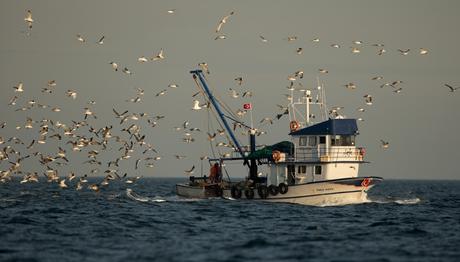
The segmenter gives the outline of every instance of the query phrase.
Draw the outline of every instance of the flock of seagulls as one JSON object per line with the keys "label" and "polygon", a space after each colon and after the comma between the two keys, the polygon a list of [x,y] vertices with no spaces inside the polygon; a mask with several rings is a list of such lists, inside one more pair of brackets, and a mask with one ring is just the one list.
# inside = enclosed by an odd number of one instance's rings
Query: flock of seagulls
{"label": "flock of seagulls", "polygon": [[[98,191],[114,182],[130,184],[136,183],[142,176],[128,176],[127,172],[121,172],[121,166],[129,165],[135,171],[145,168],[154,168],[163,157],[155,146],[148,141],[144,127],[154,128],[167,116],[161,115],[151,116],[147,113],[132,112],[128,109],[113,108],[113,125],[97,126],[97,115],[92,106],[97,102],[89,100],[82,108],[80,118],[71,120],[67,124],[54,114],[63,111],[59,106],[46,105],[35,99],[27,98],[27,89],[22,81],[13,86],[14,93],[7,104],[16,111],[25,112],[48,109],[52,115],[39,120],[27,116],[24,123],[13,128],[27,130],[28,134],[25,138],[18,135],[7,138],[0,137],[0,164],[9,166],[0,172],[0,183],[10,182],[13,175],[22,175],[21,183],[37,183],[41,180],[56,184],[63,189],[87,190]],[[192,127],[189,121],[185,121],[172,129],[182,133],[182,141],[187,144],[197,142],[196,134],[203,133],[206,140],[216,149],[220,157],[228,157],[235,148],[227,138],[227,134],[222,127],[204,132],[196,127]],[[61,90],[56,80],[50,80],[42,90],[42,94],[54,96],[56,100],[65,99],[79,100],[78,90]],[[243,76],[235,76],[235,86],[228,89],[228,96],[233,99],[245,99],[244,102],[253,97],[253,91],[246,89]],[[289,113],[287,105],[278,104],[278,113],[271,117],[263,117],[258,123],[255,133],[259,136],[267,133],[263,128],[273,123]],[[374,76],[370,79],[377,82],[380,88],[391,88],[393,93],[400,94],[404,83],[401,79],[385,82],[384,76]],[[82,157],[87,159],[81,164],[89,167],[89,172],[80,174],[75,170],[61,177],[61,168],[66,166]],[[225,40],[229,36],[223,33],[226,25],[236,13],[232,11],[219,20],[215,29],[214,40]],[[300,81],[305,74],[301,69],[287,76],[289,82],[287,89],[291,91],[305,91]],[[234,118],[233,127],[235,131],[242,129],[241,134],[246,135],[247,131],[243,125],[243,119],[250,109],[239,109],[229,114]],[[210,103],[198,92],[192,96],[191,111],[198,111],[210,109]],[[167,58],[162,48],[150,56],[143,55],[137,58],[138,63],[159,62]],[[112,61],[109,64],[114,72],[121,72],[127,75],[133,75],[132,71],[125,66],[120,66],[118,62]],[[26,24],[28,37],[35,22],[31,10],[27,10],[24,20]],[[364,41],[354,40],[349,50],[354,54],[359,55],[365,46]],[[135,96],[126,100],[125,103],[140,103],[146,91],[137,87]],[[161,97],[179,88],[178,84],[172,83],[157,93],[154,97]],[[27,171],[24,167],[24,162],[34,161],[42,167],[42,171]],[[376,43],[368,45],[374,48],[377,55],[381,56],[388,52],[384,44]],[[97,183],[88,184],[89,174],[103,173],[104,177]],[[330,117],[340,117],[343,107],[333,107],[329,112]],[[374,97],[370,94],[365,94],[363,103],[367,106],[373,105]],[[354,90],[359,87],[351,81],[342,85],[349,90]],[[197,64],[206,74],[210,74],[207,62]],[[292,34],[286,38],[287,42],[294,43],[301,38]],[[88,43],[83,35],[76,33],[76,40],[82,44]],[[411,55],[411,49],[396,49],[402,56]],[[417,53],[424,56],[429,54],[429,50],[421,47]],[[320,75],[329,75],[329,69],[321,68],[317,70]],[[380,139],[381,148],[389,149],[389,142]],[[295,54],[303,55],[305,47],[296,47]],[[106,38],[103,34],[95,43],[102,46]],[[342,49],[344,44],[332,43],[330,47],[336,49]],[[450,92],[454,92],[460,88],[445,83]],[[117,157],[108,160],[103,157],[108,151]],[[195,164],[190,168],[183,173],[189,175],[195,171]],[[175,154],[174,159],[181,160],[187,158],[185,155]],[[259,35],[260,41],[264,43],[270,42],[264,35]],[[310,41],[317,46],[321,41],[318,37]],[[360,113],[366,112],[365,106],[355,109]],[[0,129],[6,128],[9,123],[1,122]],[[166,12],[171,15],[177,13],[175,8]],[[201,160],[209,159],[209,155],[200,156]],[[292,101],[292,95],[285,95],[287,99]],[[364,121],[363,117],[357,120]]]}

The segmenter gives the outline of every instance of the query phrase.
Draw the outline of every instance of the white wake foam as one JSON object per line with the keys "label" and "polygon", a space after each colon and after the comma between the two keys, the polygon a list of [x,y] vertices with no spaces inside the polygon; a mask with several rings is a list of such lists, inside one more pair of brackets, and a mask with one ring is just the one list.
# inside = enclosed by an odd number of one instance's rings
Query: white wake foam
{"label": "white wake foam", "polygon": [[157,203],[166,202],[166,200],[161,198],[162,197],[153,197],[155,198],[145,197],[141,196],[134,192],[132,189],[128,188],[127,190],[126,188],[126,193],[127,197],[133,200],[143,202],[153,202]]}

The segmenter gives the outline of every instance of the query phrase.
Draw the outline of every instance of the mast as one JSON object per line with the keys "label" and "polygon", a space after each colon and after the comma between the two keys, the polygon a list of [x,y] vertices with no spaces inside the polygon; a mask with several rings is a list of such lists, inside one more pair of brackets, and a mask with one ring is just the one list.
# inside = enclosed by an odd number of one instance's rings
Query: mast
{"label": "mast", "polygon": [[246,159],[246,157],[243,152],[241,147],[232,130],[227,122],[224,114],[221,110],[219,105],[213,95],[209,89],[203,76],[203,74],[202,70],[194,70],[190,72],[196,81],[197,75],[206,94],[219,115],[219,117],[222,122],[232,141],[237,148],[242,158]]}

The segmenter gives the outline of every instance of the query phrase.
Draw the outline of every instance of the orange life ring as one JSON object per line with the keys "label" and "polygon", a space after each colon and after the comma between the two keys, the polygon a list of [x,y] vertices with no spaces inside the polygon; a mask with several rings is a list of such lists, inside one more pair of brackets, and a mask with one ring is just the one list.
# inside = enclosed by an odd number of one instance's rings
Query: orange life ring
{"label": "orange life ring", "polygon": [[369,178],[365,178],[361,183],[361,186],[364,187],[368,187],[371,181]]}
{"label": "orange life ring", "polygon": [[290,128],[291,132],[297,131],[298,130],[300,126],[298,121],[294,120],[290,122]]}
{"label": "orange life ring", "polygon": [[275,163],[280,161],[281,159],[281,152],[276,150],[272,152],[272,157]]}

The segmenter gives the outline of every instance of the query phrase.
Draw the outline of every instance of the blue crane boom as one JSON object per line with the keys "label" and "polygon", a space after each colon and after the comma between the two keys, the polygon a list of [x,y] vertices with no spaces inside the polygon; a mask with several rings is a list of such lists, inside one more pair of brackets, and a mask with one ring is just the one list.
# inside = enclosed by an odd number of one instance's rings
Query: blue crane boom
{"label": "blue crane boom", "polygon": [[212,93],[209,89],[205,80],[202,70],[194,70],[189,72],[193,75],[194,80],[197,76],[198,77],[204,90],[209,99],[216,110],[222,122],[232,141],[237,148],[242,158],[246,158],[240,145],[228,123],[226,120],[225,116],[215,98]]}

